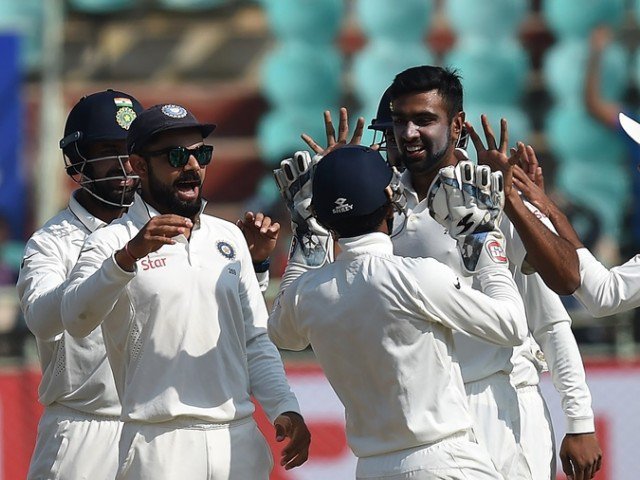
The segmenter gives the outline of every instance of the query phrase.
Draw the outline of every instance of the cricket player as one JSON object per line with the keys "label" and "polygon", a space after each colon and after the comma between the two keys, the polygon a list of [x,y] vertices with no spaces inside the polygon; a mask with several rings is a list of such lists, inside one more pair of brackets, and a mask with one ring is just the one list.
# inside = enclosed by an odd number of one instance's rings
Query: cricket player
{"label": "cricket player", "polygon": [[[509,218],[503,218],[501,229],[507,240],[506,249],[511,269],[524,301],[531,336],[517,349],[495,347],[460,333],[453,334],[479,442],[488,448],[494,463],[505,478],[528,478],[548,480],[555,477],[555,450],[551,420],[538,386],[540,373],[548,365],[555,387],[561,395],[568,435],[563,440],[561,455],[565,472],[570,475],[592,474],[599,466],[601,452],[597,443],[590,396],[579,351],[570,327],[570,318],[557,295],[550,291],[537,274],[527,275],[522,273],[526,252]],[[391,86],[392,112],[396,142],[406,169],[401,179],[407,190],[407,215],[396,215],[392,240],[395,254],[416,257],[432,257],[453,268],[468,285],[474,286],[478,282],[465,272],[456,251],[456,244],[447,234],[446,229],[431,217],[427,194],[441,167],[453,165],[467,156],[455,147],[460,144],[464,128],[473,129],[469,123],[465,124],[462,104],[463,90],[458,76],[446,69],[428,66],[410,68],[398,75]],[[495,140],[479,159],[479,163],[489,163],[485,157],[499,154]],[[321,155],[323,149],[307,136],[303,136],[313,150]],[[345,137],[346,115],[341,114],[340,137]],[[333,135],[329,117],[326,134]],[[552,257],[559,253],[550,249],[544,253]]]}
{"label": "cricket player", "polygon": [[139,175],[141,188],[127,214],[87,239],[64,294],[62,305],[63,324],[72,335],[82,338],[101,324],[122,407],[123,430],[120,441],[118,479],[267,479],[273,463],[268,446],[252,418],[254,408],[249,395],[255,395],[276,428],[276,440],[290,439],[282,451],[281,465],[288,469],[306,462],[310,436],[299,411],[298,404],[287,383],[278,351],[267,337],[267,311],[253,269],[249,250],[241,231],[235,225],[203,213],[201,190],[207,166],[212,159],[213,147],[203,142],[216,126],[201,123],[181,105],[167,104],[152,107],[139,114],[128,133],[127,143],[132,169]]}
{"label": "cricket player", "polygon": [[[527,333],[523,305],[504,258],[502,234],[491,227],[501,208],[499,199],[491,211],[465,205],[463,195],[446,198],[451,210],[463,208],[480,220],[466,234],[458,237],[465,265],[477,274],[481,292],[463,284],[453,270],[433,259],[394,256],[389,235],[394,209],[402,209],[403,195],[399,178],[378,152],[360,145],[348,145],[331,151],[321,159],[310,176],[312,160],[300,152],[291,160],[285,160],[276,177],[294,217],[310,214],[305,190],[312,183],[311,209],[316,217],[306,225],[322,238],[329,229],[341,249],[334,262],[325,261],[322,266],[311,265],[300,275],[300,264],[295,265],[297,279],[291,279],[289,265],[285,277],[290,281],[279,294],[269,321],[269,334],[278,347],[300,351],[310,344],[328,379],[345,408],[348,443],[358,459],[357,479],[501,479],[486,450],[475,442],[463,384],[453,345],[452,330],[461,330],[492,343],[512,346],[520,344]],[[492,177],[494,199],[503,195],[496,177]],[[469,256],[468,247],[478,246]]]}
{"label": "cricket player", "polygon": [[65,331],[60,314],[60,303],[67,280],[87,236],[120,216],[132,202],[138,181],[129,164],[126,146],[126,136],[131,123],[143,109],[134,97],[120,91],[108,90],[82,97],[68,115],[61,144],[67,172],[81,186],[71,195],[67,208],[52,218],[30,238],[26,245],[17,286],[25,321],[36,339],[42,371],[38,400],[46,407],[39,423],[36,443],[27,479],[114,479],[117,467],[117,447],[122,424],[119,420],[121,410],[111,370],[108,365],[101,329],[94,329],[84,338],[74,338]]}
{"label": "cricket player", "polygon": [[[569,289],[593,316],[599,317],[616,314],[640,306],[640,285],[637,280],[640,273],[640,256],[636,255],[624,264],[608,269],[598,261],[582,243],[567,218],[557,206],[544,192],[543,184],[534,182],[530,177],[520,171],[515,171],[513,178],[514,187],[521,191],[550,221],[560,237],[567,241],[576,251],[579,261],[577,267],[571,264],[562,265],[543,278],[548,282],[554,278],[565,278],[569,280],[560,288]],[[525,225],[521,235],[526,245],[543,241],[545,233],[539,234],[541,221],[535,218]],[[619,113],[619,121],[626,133],[635,141],[640,143],[640,124],[623,113]],[[543,170],[539,166],[533,149],[528,146],[528,159],[541,176]]]}

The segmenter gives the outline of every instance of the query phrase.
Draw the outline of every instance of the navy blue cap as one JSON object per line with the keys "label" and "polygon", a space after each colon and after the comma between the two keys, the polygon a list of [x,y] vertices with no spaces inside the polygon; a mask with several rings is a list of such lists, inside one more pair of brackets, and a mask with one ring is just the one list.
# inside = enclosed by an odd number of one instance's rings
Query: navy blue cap
{"label": "navy blue cap", "polygon": [[173,104],[159,104],[151,107],[143,111],[132,124],[127,137],[127,148],[129,153],[142,152],[146,143],[155,135],[166,131],[187,128],[199,128],[203,138],[208,137],[217,126],[213,124],[201,124],[192,113],[182,106]]}
{"label": "navy blue cap", "polygon": [[135,119],[143,110],[142,105],[131,95],[116,90],[108,89],[108,90],[95,93],[82,97],[72,109],[67,118],[63,138],[60,142],[60,148],[64,149],[76,142],[80,145],[89,142],[107,140],[125,140],[130,126]]}
{"label": "navy blue cap", "polygon": [[377,150],[359,145],[347,145],[331,152],[321,159],[314,170],[312,184],[312,206],[317,219],[324,225],[331,226],[334,220],[363,216],[372,213],[389,202],[385,189],[391,182],[393,173],[391,168]]}
{"label": "navy blue cap", "polygon": [[391,97],[390,93],[391,87],[388,87],[383,94],[377,109],[376,116],[368,127],[368,129],[380,131],[384,131],[390,128],[393,128],[393,124],[391,110]]}

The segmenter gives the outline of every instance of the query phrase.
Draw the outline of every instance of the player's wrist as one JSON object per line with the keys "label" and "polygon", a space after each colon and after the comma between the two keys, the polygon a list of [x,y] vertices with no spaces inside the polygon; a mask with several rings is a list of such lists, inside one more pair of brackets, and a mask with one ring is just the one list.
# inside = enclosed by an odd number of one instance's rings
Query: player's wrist
{"label": "player's wrist", "polygon": [[254,272],[257,273],[264,273],[268,271],[270,267],[270,257],[265,258],[267,259],[261,260],[253,260],[253,264]]}

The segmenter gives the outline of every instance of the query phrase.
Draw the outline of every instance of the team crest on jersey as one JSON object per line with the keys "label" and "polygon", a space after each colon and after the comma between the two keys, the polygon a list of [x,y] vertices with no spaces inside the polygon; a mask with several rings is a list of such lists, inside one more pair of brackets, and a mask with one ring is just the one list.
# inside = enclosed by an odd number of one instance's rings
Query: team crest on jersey
{"label": "team crest on jersey", "polygon": [[507,263],[506,255],[502,246],[499,242],[495,241],[490,241],[486,246],[491,259],[496,263]]}
{"label": "team crest on jersey", "polygon": [[116,116],[116,121],[120,127],[128,131],[130,126],[133,121],[134,121],[136,117],[136,112],[132,108],[128,107],[122,107],[117,109]]}
{"label": "team crest on jersey", "polygon": [[235,250],[231,244],[225,241],[218,241],[216,244],[218,250],[221,255],[226,258],[230,260],[234,259],[236,254],[235,255]]}
{"label": "team crest on jersey", "polygon": [[181,106],[173,104],[167,104],[162,107],[161,110],[165,115],[175,119],[183,118],[188,114],[185,108]]}

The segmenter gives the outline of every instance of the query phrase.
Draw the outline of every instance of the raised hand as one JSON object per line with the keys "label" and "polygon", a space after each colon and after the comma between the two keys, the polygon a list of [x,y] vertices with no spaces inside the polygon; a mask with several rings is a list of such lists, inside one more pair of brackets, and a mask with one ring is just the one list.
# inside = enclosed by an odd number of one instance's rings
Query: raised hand
{"label": "raised hand", "polygon": [[193,226],[192,221],[188,218],[172,214],[156,215],[140,230],[136,236],[127,242],[123,248],[116,253],[116,261],[120,267],[127,271],[133,271],[136,261],[159,249],[165,245],[175,244],[173,237],[177,236],[181,234],[188,237]]}
{"label": "raised hand", "polygon": [[260,263],[267,259],[271,254],[275,248],[280,230],[280,224],[276,222],[272,222],[272,219],[260,212],[255,214],[252,212],[245,212],[244,218],[237,221],[236,224],[243,233],[249,249],[253,263]]}
{"label": "raised hand", "polygon": [[488,165],[492,170],[502,172],[504,179],[504,183],[505,195],[509,195],[512,183],[511,179],[513,167],[519,162],[524,150],[524,145],[520,143],[514,153],[508,156],[508,128],[506,119],[501,119],[500,139],[498,144],[486,115],[481,115],[481,121],[487,143],[487,148],[478,134],[469,122],[465,123],[469,135],[476,149],[478,157],[478,164],[483,165]]}
{"label": "raised hand", "polygon": [[303,265],[307,267],[318,267],[331,260],[333,253],[332,247],[333,243],[329,232],[318,224],[309,208],[311,203],[312,191],[311,177],[314,165],[322,158],[317,155],[312,159],[308,151],[297,151],[292,158],[283,159],[280,167],[273,172],[279,190],[291,215],[292,229],[294,235],[289,258],[289,262]]}
{"label": "raised hand", "polygon": [[360,144],[362,138],[364,127],[364,117],[358,118],[354,132],[350,140],[347,140],[349,135],[348,118],[348,110],[343,106],[340,110],[340,114],[338,130],[338,137],[335,136],[335,130],[331,116],[331,114],[328,110],[324,112],[324,119],[327,142],[327,146],[323,148],[311,137],[305,133],[300,136],[316,154],[323,156],[336,149],[347,144]]}

